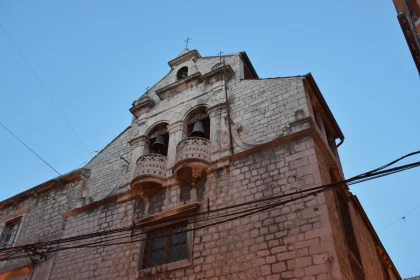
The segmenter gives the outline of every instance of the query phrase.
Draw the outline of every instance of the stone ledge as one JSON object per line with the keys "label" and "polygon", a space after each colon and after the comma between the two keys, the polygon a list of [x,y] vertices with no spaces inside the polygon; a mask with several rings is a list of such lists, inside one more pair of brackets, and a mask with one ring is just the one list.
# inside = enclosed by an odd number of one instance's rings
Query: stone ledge
{"label": "stone ledge", "polygon": [[168,271],[186,267],[192,265],[192,261],[188,259],[184,259],[179,261],[165,264],[145,269],[139,270],[137,273],[137,279],[150,280],[155,279],[154,274],[156,274]]}
{"label": "stone ledge", "polygon": [[138,225],[149,225],[155,222],[159,222],[169,218],[172,218],[182,214],[185,214],[189,212],[198,210],[200,206],[200,204],[196,202],[195,203],[191,203],[171,210],[153,215],[142,219],[137,220],[134,222]]}
{"label": "stone ledge", "polygon": [[170,91],[176,90],[179,87],[193,81],[198,81],[200,84],[203,80],[203,76],[200,74],[202,73],[197,72],[181,80],[175,82],[169,85],[159,89],[155,91],[156,95],[162,100],[166,98],[170,93]]}
{"label": "stone ledge", "polygon": [[130,191],[125,191],[103,199],[94,202],[83,206],[81,207],[70,210],[64,213],[64,216],[67,217],[73,216],[83,212],[85,212],[99,207],[110,202],[123,203],[136,198],[138,196],[134,195],[131,195]]}
{"label": "stone ledge", "polygon": [[16,211],[15,211],[8,215],[4,215],[2,218],[2,221],[7,221],[9,220],[17,217],[27,213],[29,210],[29,208],[24,208],[20,209]]}

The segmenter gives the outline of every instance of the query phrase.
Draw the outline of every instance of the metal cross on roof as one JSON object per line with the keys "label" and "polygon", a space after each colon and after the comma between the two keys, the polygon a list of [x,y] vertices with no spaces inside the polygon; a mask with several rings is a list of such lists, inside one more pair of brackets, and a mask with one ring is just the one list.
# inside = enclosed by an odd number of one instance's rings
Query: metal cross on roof
{"label": "metal cross on roof", "polygon": [[184,42],[186,42],[186,48],[188,48],[188,44],[189,40],[193,39],[188,37],[187,38]]}
{"label": "metal cross on roof", "polygon": [[223,52],[221,50],[218,54],[220,58],[220,60],[221,60]]}

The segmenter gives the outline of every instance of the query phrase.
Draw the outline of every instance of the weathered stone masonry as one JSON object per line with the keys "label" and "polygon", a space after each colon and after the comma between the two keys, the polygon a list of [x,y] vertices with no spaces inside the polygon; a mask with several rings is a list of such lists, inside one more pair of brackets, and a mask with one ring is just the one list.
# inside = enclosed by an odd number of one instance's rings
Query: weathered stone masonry
{"label": "weathered stone masonry", "polygon": [[[99,232],[135,225],[139,228],[118,236],[99,237],[88,240],[105,246],[71,249],[48,254],[47,261],[31,262],[27,259],[0,262],[0,279],[243,279],[273,280],[284,279],[318,280],[335,279],[401,279],[374,231],[358,201],[346,188],[300,199],[253,215],[203,228],[214,221],[210,219],[197,222],[187,214],[241,204],[314,187],[344,178],[335,140],[344,138],[311,74],[282,78],[260,79],[245,52],[219,57],[203,57],[196,51],[187,49],[169,63],[172,71],[135,101],[129,111],[133,114],[132,124],[118,136],[83,168],[57,178],[0,203],[0,232],[9,220],[24,215],[14,246]],[[185,257],[150,267],[145,260],[150,255],[144,232],[164,228],[167,217],[186,217],[188,232],[185,236]],[[191,137],[191,130],[200,118],[207,138]],[[167,150],[164,154],[156,154],[154,147],[158,135]],[[357,248],[349,248],[349,222],[354,230],[352,242]],[[179,69],[187,70],[187,75],[179,78]],[[346,213],[352,218],[348,223],[343,221]],[[71,246],[82,244],[86,241],[76,241]],[[347,212],[343,212],[340,206],[344,205]],[[109,245],[116,242],[126,243]]]}

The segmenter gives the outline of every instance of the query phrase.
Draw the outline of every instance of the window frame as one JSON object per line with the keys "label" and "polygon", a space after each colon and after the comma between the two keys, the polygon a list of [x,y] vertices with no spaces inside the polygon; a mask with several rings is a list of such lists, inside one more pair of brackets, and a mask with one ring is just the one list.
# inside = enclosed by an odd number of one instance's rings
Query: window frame
{"label": "window frame", "polygon": [[4,234],[7,227],[7,224],[13,222],[13,221],[18,219],[20,220],[19,223],[18,228],[14,237],[13,240],[12,244],[8,247],[4,246],[0,243],[0,249],[9,248],[11,248],[15,246],[19,237],[22,227],[26,213],[21,215],[15,216],[3,221],[3,225],[1,229],[0,236],[0,242],[2,242],[3,234]]}
{"label": "window frame", "polygon": [[[164,263],[154,266],[159,266],[165,264],[173,263],[188,258],[188,231],[185,234],[185,241],[181,243],[175,243],[172,237],[173,235],[178,234],[173,230],[177,229],[181,229],[181,231],[188,230],[188,223],[187,221],[184,221],[177,223],[169,225],[170,226],[161,227],[151,230],[157,232],[157,238],[163,238],[164,243],[161,248],[156,248],[153,246],[153,242],[149,239],[145,241],[144,252],[143,257],[151,259],[153,255],[157,252],[163,253]],[[177,245],[183,245],[186,251],[186,257],[175,261],[171,261],[172,257],[173,257],[172,252],[172,248]],[[142,265],[142,269],[146,269],[149,268],[154,267],[150,262],[143,259]],[[161,233],[158,231],[166,231],[162,234],[166,236],[163,237],[158,237]],[[149,233],[147,233],[147,238],[149,238]]]}
{"label": "window frame", "polygon": [[186,218],[175,221],[164,223],[145,225],[141,232],[145,234],[147,238],[147,232],[159,229],[176,225],[176,224],[187,223],[186,227],[187,231],[187,243],[186,241],[187,249],[187,258],[173,262],[166,263],[156,266],[151,267],[143,268],[146,247],[147,245],[147,240],[142,241],[140,246],[140,250],[139,263],[137,277],[140,277],[153,274],[160,272],[168,271],[188,266],[192,264],[193,250],[193,235],[194,227],[192,223],[191,224],[191,219]]}

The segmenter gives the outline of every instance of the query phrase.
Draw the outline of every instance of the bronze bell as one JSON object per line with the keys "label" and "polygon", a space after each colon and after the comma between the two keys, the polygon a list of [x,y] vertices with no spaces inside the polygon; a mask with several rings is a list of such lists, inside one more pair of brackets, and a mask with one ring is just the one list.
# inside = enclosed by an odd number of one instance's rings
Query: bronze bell
{"label": "bronze bell", "polygon": [[190,135],[192,137],[199,137],[206,138],[206,133],[204,131],[203,123],[200,121],[196,121],[194,124],[193,130]]}
{"label": "bronze bell", "polygon": [[167,147],[166,146],[164,142],[164,137],[162,136],[157,136],[156,139],[152,145],[152,152],[160,154],[165,155]]}

